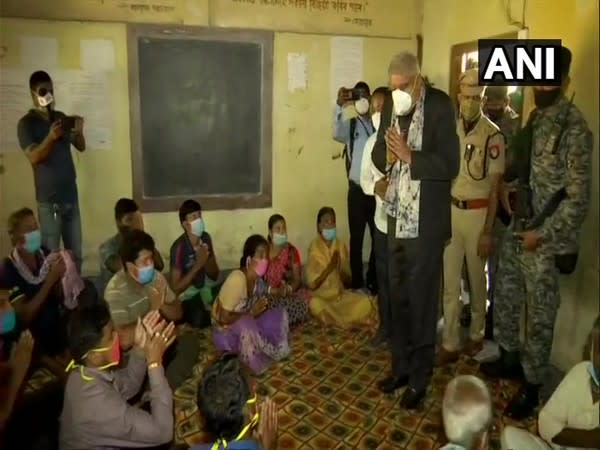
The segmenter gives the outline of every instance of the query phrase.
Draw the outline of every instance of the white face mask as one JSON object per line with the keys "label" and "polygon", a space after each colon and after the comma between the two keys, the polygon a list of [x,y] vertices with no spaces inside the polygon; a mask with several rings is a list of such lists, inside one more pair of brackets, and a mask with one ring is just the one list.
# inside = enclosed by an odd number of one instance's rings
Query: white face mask
{"label": "white face mask", "polygon": [[369,110],[369,100],[365,98],[361,98],[354,103],[355,108],[358,114],[362,115],[366,114]]}
{"label": "white face mask", "polygon": [[411,95],[404,91],[400,89],[396,89],[392,91],[392,95],[394,107],[394,111],[396,115],[403,116],[407,114],[412,110],[413,104]]}
{"label": "white face mask", "polygon": [[377,131],[380,125],[381,119],[381,113],[379,112],[377,112],[372,115],[372,123],[376,131]]}
{"label": "white face mask", "polygon": [[43,107],[46,107],[50,105],[54,100],[53,96],[51,92],[47,92],[44,96],[37,96],[39,105]]}

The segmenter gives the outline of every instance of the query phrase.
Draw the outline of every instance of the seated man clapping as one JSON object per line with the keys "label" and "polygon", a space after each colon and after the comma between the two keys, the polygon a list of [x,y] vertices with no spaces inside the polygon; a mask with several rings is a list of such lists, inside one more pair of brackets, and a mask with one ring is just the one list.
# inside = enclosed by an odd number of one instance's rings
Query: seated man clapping
{"label": "seated man clapping", "polygon": [[[61,450],[123,448],[146,448],[166,444],[172,440],[173,430],[173,405],[172,392],[165,377],[162,361],[164,351],[175,341],[174,324],[165,322],[158,311],[152,311],[137,321],[134,337],[134,346],[126,364],[122,364],[119,339],[106,302],[80,309],[75,312],[69,324],[68,338],[70,351],[74,359],[70,365],[71,371],[66,385],[63,411],[61,416],[60,445]],[[128,403],[141,389],[147,372],[149,381],[150,393],[150,413]]]}

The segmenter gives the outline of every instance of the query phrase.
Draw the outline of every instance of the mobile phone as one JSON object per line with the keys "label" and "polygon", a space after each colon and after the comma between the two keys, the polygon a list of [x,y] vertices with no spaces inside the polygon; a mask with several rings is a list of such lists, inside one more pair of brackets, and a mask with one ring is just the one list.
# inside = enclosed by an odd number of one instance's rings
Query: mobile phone
{"label": "mobile phone", "polygon": [[68,131],[69,131],[75,127],[75,117],[71,116],[67,116],[61,119],[61,124],[63,128],[63,130]]}

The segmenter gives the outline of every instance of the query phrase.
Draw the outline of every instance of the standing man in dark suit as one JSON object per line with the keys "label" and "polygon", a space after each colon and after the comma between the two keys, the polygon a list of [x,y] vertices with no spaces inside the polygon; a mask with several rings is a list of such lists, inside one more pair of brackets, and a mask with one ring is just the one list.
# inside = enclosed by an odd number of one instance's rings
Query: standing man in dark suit
{"label": "standing man in dark suit", "polygon": [[424,397],[433,371],[443,253],[445,244],[451,238],[450,211],[450,192],[452,180],[457,176],[459,168],[459,144],[455,123],[455,110],[448,95],[427,85],[422,78],[416,56],[406,51],[395,56],[389,66],[391,95],[386,96],[377,139],[372,155],[373,164],[387,176],[378,181],[375,188],[376,194],[383,198],[388,218],[388,252],[392,334],[391,338],[392,374],[378,382],[378,387],[385,393],[390,393],[403,386],[407,386],[401,400],[401,406],[407,409],[415,409]]}

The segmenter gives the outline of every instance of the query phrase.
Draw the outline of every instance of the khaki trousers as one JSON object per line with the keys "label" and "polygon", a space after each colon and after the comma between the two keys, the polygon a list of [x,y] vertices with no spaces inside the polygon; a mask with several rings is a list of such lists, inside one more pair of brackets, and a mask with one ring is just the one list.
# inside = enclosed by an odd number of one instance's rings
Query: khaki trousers
{"label": "khaki trousers", "polygon": [[464,261],[466,261],[467,271],[470,284],[470,299],[472,319],[470,329],[470,339],[474,341],[482,341],[484,336],[487,292],[486,291],[485,268],[486,260],[478,256],[477,251],[479,238],[484,226],[487,213],[487,208],[464,210],[451,205],[451,214],[452,237],[449,245],[445,248],[443,264],[444,274],[444,321],[443,344],[444,348],[449,351],[458,351],[460,346],[460,316],[463,304],[459,301],[461,276]]}

